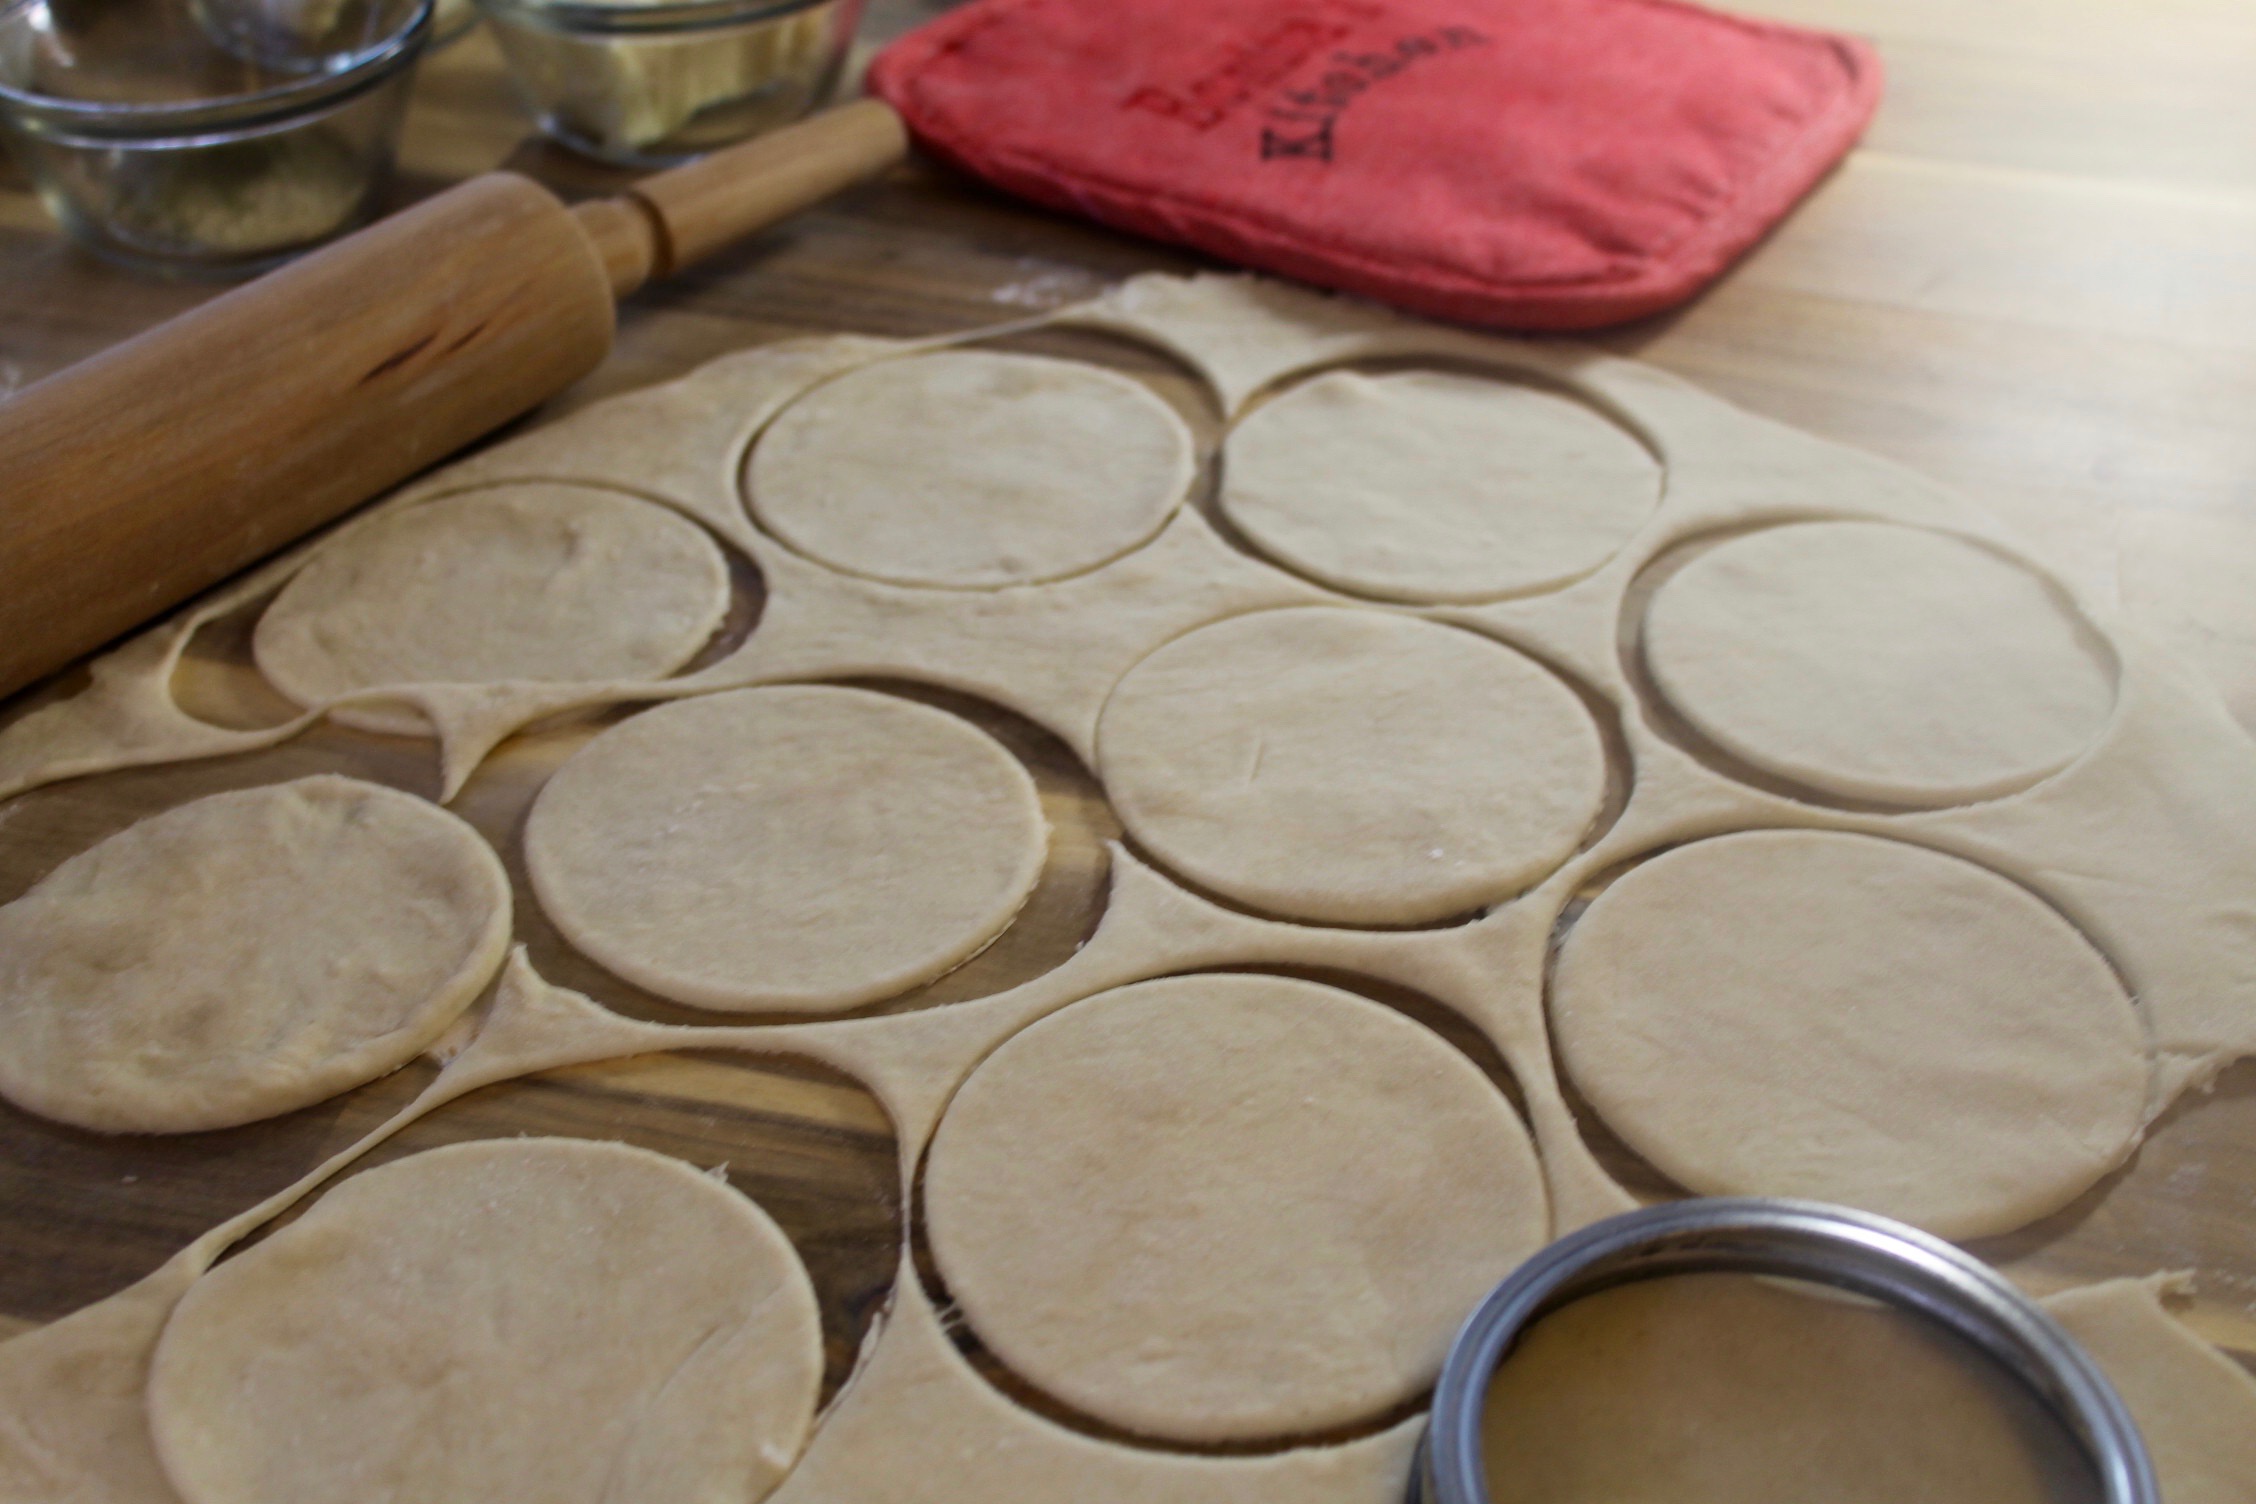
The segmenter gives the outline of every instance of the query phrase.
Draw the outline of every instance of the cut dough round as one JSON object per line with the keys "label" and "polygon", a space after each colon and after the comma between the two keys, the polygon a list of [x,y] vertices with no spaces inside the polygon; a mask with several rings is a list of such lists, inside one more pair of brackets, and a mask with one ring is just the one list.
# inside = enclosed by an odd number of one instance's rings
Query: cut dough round
{"label": "cut dough round", "polygon": [[1469,1061],[1426,1029],[1364,999],[1309,982],[1257,975],[1196,975],[1131,985],[1074,1004],[1005,1041],[965,1082],[946,1111],[927,1158],[924,1211],[938,1269],[982,1341],[1023,1378],[1091,1416],[1138,1433],[1192,1442],[1284,1436],[1370,1419],[1432,1384],[1453,1333],[1473,1303],[1548,1236],[1545,1194],[1530,1140],[1507,1101]]}
{"label": "cut dough round", "polygon": [[1046,857],[1047,827],[1030,774],[1003,747],[956,716],[891,695],[832,686],[790,686],[742,690],[660,706],[612,727],[573,756],[545,785],[526,820],[527,869],[544,910],[570,943],[628,981],[678,1001],[725,1010],[835,1011],[895,994],[951,970],[1001,934],[1034,888]]}
{"label": "cut dough round", "polygon": [[1123,677],[1101,713],[1098,741],[1099,772],[1122,822],[1151,852],[1197,883],[1253,906],[1291,918],[1351,924],[1407,924],[1441,920],[1508,897],[1538,880],[1571,854],[1601,809],[1607,780],[1600,733],[1576,695],[1547,670],[1515,651],[1469,632],[1387,612],[1310,606],[1254,613],[1195,630],[1154,652]]}
{"label": "cut dough round", "polygon": [[2141,1025],[2110,967],[2076,929],[2027,891],[1971,863],[1889,839],[1811,831],[1761,831],[1718,837],[1667,851],[1627,872],[1595,899],[1570,932],[1558,957],[1551,1016],[1567,1071],[1609,1125],[1658,1168],[1695,1193],[1800,1196],[1864,1207],[1957,1238],[2004,1232],[2059,1208],[2124,1160],[2142,1125],[2150,1068]]}
{"label": "cut dough round", "polygon": [[1831,796],[1911,804],[1939,804],[2010,793],[2062,768],[2096,738],[2113,710],[2115,670],[2105,645],[2056,588],[2028,569],[1971,543],[1938,533],[1886,523],[1820,522],[1777,527],[1729,540],[1696,558],[1654,592],[1642,630],[1644,661],[1660,694],[1699,732],[1738,759]]}
{"label": "cut dough round", "polygon": [[[258,669],[299,705],[314,706],[352,691],[403,684],[639,680],[667,677],[692,659],[726,617],[731,591],[727,559],[701,527],[660,505],[610,490],[560,483],[518,482],[440,499],[378,518],[317,553],[260,617],[252,642]],[[410,707],[341,709],[337,719],[370,730],[423,735],[426,723]]]}
{"label": "cut dough round", "polygon": [[353,1499],[744,1504],[766,1497],[796,1458],[810,1431],[823,1367],[816,1295],[791,1243],[760,1208],[724,1183],[673,1158],[626,1145],[554,1138],[479,1141],[434,1150],[346,1179],[295,1222],[215,1268],[184,1295],[156,1346],[147,1390],[150,1428],[166,1474],[187,1504],[284,1504]]}
{"label": "cut dough round", "polygon": [[746,473],[752,512],[763,525],[800,551],[833,568],[895,583],[956,588],[991,588],[1056,579],[1090,570],[1135,548],[1156,534],[1183,498],[1197,469],[1192,437],[1175,411],[1137,380],[1078,362],[986,352],[943,352],[867,365],[814,390],[782,413],[756,444]]}
{"label": "cut dough round", "polygon": [[0,1094],[33,1113],[103,1132],[188,1132],[236,1125],[306,1106],[399,1068],[431,1044],[477,995],[502,962],[510,935],[510,887],[498,857],[470,825],[423,799],[349,778],[327,775],[199,799],[140,822],[70,859],[0,913]]}
{"label": "cut dough round", "polygon": [[1368,376],[1342,370],[1309,381],[1253,412],[1226,440],[1221,509],[1266,554],[1312,578],[1350,592],[1413,603],[1469,602],[1556,588],[1590,573],[1611,558],[1658,508],[1662,473],[1652,456],[1630,435],[1576,401],[1527,386],[1435,371]]}

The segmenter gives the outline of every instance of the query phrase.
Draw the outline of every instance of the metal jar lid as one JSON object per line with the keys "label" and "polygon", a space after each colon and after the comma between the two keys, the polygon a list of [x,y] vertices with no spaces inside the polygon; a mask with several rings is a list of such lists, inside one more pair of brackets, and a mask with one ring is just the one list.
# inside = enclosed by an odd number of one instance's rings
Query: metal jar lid
{"label": "metal jar lid", "polygon": [[1732,1272],[1788,1276],[1848,1290],[1936,1321],[1996,1361],[2061,1422],[2087,1458],[2103,1504],[2161,1504],[2142,1436],[2113,1387],[2082,1350],[2041,1308],[1988,1266],[1939,1239],[1887,1218],[1819,1203],[1767,1198],[1706,1198],[1666,1203],[1605,1220],[1559,1240],[1532,1257],[1485,1298],[1462,1327],[1445,1362],[1411,1488],[1416,1504],[1489,1504],[1481,1422],[1491,1377],[1535,1321],[1577,1298],[1632,1281],[1689,1273]]}

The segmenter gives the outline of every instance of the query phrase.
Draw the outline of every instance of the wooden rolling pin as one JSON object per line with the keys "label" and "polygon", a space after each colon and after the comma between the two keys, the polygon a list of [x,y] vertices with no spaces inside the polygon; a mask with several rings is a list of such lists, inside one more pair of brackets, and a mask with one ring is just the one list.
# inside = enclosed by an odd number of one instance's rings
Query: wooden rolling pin
{"label": "wooden rolling pin", "polygon": [[320,526],[542,402],[597,366],[612,345],[615,299],[883,169],[903,155],[905,132],[888,106],[868,99],[640,181],[622,196],[569,208],[529,178],[498,171],[465,182],[38,383],[0,405],[0,697],[9,694]]}

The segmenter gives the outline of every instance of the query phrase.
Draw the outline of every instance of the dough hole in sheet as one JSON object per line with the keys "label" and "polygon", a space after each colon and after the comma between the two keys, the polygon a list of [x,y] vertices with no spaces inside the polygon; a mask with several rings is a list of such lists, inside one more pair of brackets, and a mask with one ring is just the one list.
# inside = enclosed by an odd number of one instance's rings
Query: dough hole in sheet
{"label": "dough hole in sheet", "polygon": [[549,779],[526,818],[525,865],[543,910],[568,942],[627,981],[678,1002],[731,1011],[825,1012],[859,1006],[933,979],[980,951],[1010,923],[1042,875],[1048,831],[1031,776],[998,742],[945,711],[866,689],[783,685],[682,700],[630,717],[589,742]]}
{"label": "dough hole in sheet", "polygon": [[2096,631],[2051,583],[2027,567],[1961,538],[1886,522],[1809,522],[1764,529],[1723,541],[1693,558],[1653,592],[1642,625],[1642,663],[1660,697],[1698,734],[1735,759],[1827,797],[1925,807],[1994,797],[2026,786],[2064,767],[2097,737],[2111,714],[2116,687],[2112,655]]}
{"label": "dough hole in sheet", "polygon": [[2059,1504],[2091,1500],[2075,1439],[2000,1365],[1938,1324],[1820,1287],[1734,1274],[1697,1274],[1639,1281],[1585,1296],[1539,1320],[1499,1370],[1487,1397],[1482,1430],[1493,1504],[2015,1504]]}
{"label": "dough hole in sheet", "polygon": [[1164,864],[1225,897],[1285,918],[1366,925],[1431,923],[1510,897],[1544,877],[1576,849],[1604,807],[1608,768],[1602,736],[1578,696],[1550,670],[1510,648],[1467,631],[1376,609],[1302,606],[1256,613],[1202,627],[1152,652],[1118,683],[1101,712],[1097,770],[1126,829]]}
{"label": "dough hole in sheet", "polygon": [[429,1151],[354,1176],[323,1195],[303,1217],[215,1268],[183,1297],[157,1345],[147,1388],[151,1429],[164,1470],[187,1504],[299,1504],[322,1499],[537,1500],[545,1504],[734,1504],[764,1499],[796,1458],[810,1431],[822,1368],[816,1295],[793,1247],[769,1217],[742,1193],[674,1158],[621,1144],[539,1137],[481,1141]]}
{"label": "dough hole in sheet", "polygon": [[[659,504],[599,487],[548,482],[516,482],[438,499],[375,519],[318,552],[261,615],[251,640],[259,671],[291,700],[309,707],[357,690],[405,684],[641,680],[664,678],[691,661],[723,622],[731,602],[730,570],[722,549],[701,527]],[[342,707],[336,719],[362,729],[417,736],[428,729],[412,706]]]}
{"label": "dough hole in sheet", "polygon": [[754,519],[800,552],[835,569],[903,585],[987,589],[1052,580],[1086,572],[1134,549],[1157,533],[1183,499],[1197,471],[1193,440],[1180,415],[1133,378],[1079,362],[983,350],[916,355],[866,366],[822,385],[786,409],[758,439],[746,468],[749,503]]}
{"label": "dough hole in sheet", "polygon": [[327,775],[204,797],[141,821],[72,858],[0,912],[0,1093],[29,1112],[103,1132],[187,1132],[233,1126],[306,1106],[395,1070],[424,1050],[464,1010],[500,966],[510,934],[511,892],[498,856],[473,829],[449,812],[409,794],[344,777]]}
{"label": "dough hole in sheet", "polygon": [[1593,900],[1561,943],[1550,1014],[1566,1070],[1606,1124],[1663,1173],[1694,1193],[1800,1196],[1864,1207],[1957,1239],[2008,1231],[2063,1206],[2127,1157],[2142,1124],[2151,1067],[2140,1019],[2107,962],[2075,928],[2029,892],[1973,863],[1901,842],[1832,832],[1769,830],[1716,837],[1666,851],[1625,872]]}
{"label": "dough hole in sheet", "polygon": [[1529,1138],[1505,1099],[1474,1064],[1417,1023],[1338,988],[1263,974],[1189,975],[1121,987],[1072,1005],[1010,1038],[967,1078],[948,1108],[927,1155],[922,1206],[934,1262],[977,1336],[1020,1378],[1086,1416],[1144,1436],[1194,1443],[1299,1435],[1369,1419],[1414,1398],[1434,1380],[1446,1345],[1473,1302],[1547,1237],[1546,1198]]}
{"label": "dough hole in sheet", "polygon": [[1232,524],[1264,554],[1317,581],[1359,595],[1415,603],[1474,602],[1555,589],[1588,574],[1609,560],[1657,509],[1661,492],[1661,467],[1636,439],[1579,402],[1528,385],[1447,372],[1419,371],[1372,375],[1337,370],[1295,387],[1244,418],[1226,441],[1220,507]]}

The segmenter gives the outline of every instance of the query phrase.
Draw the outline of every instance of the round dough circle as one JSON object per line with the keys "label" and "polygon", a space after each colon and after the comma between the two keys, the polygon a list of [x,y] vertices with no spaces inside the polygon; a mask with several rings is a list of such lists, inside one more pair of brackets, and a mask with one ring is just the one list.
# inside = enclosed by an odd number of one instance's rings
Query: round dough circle
{"label": "round dough circle", "polygon": [[2111,969],[2079,932],[2030,893],[1979,866],[1922,848],[1875,837],[1808,831],[1762,831],[1711,838],[1665,852],[1629,871],[1596,898],[1565,939],[1555,977],[1551,1016],[1567,1071],[1607,1123],[1655,1166],[1695,1193],[1800,1196],[1863,1207],[1957,1238],[2004,1232],[2059,1208],[2123,1161],[2142,1126],[2150,1066],[2140,1022]]}
{"label": "round dough circle", "polygon": [[[703,528],[660,505],[610,490],[551,482],[521,482],[442,498],[374,519],[319,551],[260,616],[251,644],[259,671],[294,702],[311,707],[357,690],[403,684],[644,680],[667,677],[692,659],[724,619],[732,596],[727,560]],[[426,735],[425,721],[411,707],[341,709],[337,719],[368,730]]]}
{"label": "round dough circle", "polygon": [[139,822],[69,860],[0,912],[0,1095],[36,1114],[103,1132],[186,1132],[233,1126],[306,1106],[399,1068],[425,1049],[457,1018],[501,965],[510,936],[510,887],[497,855],[468,824],[423,799],[347,777],[328,775],[202,798]]}
{"label": "round dough circle", "polygon": [[978,952],[1006,927],[1032,891],[1046,858],[1047,827],[1030,774],[1001,745],[957,717],[892,695],[824,685],[748,689],[675,702],[625,720],[590,742],[553,775],[534,802],[525,831],[526,866],[543,909],[571,944],[631,983],[683,1002],[723,1010],[835,1011],[892,995],[942,974]]}
{"label": "round dough circle", "polygon": [[1179,415],[1139,381],[1079,362],[974,350],[917,355],[865,366],[817,388],[785,410],[755,444],[746,475],[752,512],[763,525],[804,554],[835,569],[905,585],[987,589],[1057,579],[1094,569],[1151,539],[1171,516],[1196,474],[1195,445]]}
{"label": "round dough circle", "polygon": [[1657,509],[1661,488],[1660,466],[1634,438],[1578,402],[1528,386],[1449,373],[1415,372],[1373,376],[1340,370],[1300,385],[1250,414],[1226,440],[1221,509],[1248,539],[1271,557],[1323,583],[1354,593],[1414,603],[1469,602],[1553,589],[1585,576],[1611,558]]}
{"label": "round dough circle", "polygon": [[985,1344],[1025,1379],[1083,1412],[1132,1431],[1187,1442],[1302,1434],[1379,1415],[1429,1386],[1464,1313],[1547,1236],[1546,1196],[1530,1140],[1507,1101],[1467,1059],[1422,1027],[1354,995],[1314,983],[1257,975],[1195,975],[1129,985],[1072,1005],[1010,1038],[969,1076],[947,1109],[928,1155],[923,1203],[932,1249],[948,1288]]}
{"label": "round dough circle", "polygon": [[791,1243],[759,1207],[723,1183],[673,1158],[620,1144],[538,1138],[473,1142],[426,1152],[346,1179],[298,1220],[206,1274],[183,1297],[156,1345],[147,1391],[151,1433],[166,1474],[187,1504],[300,1504],[315,1499],[519,1500],[696,1504],[764,1499],[796,1458],[810,1432],[823,1364],[815,1293]]}
{"label": "round dough circle", "polygon": [[1603,806],[1607,763],[1599,733],[1578,697],[1549,671],[1508,647],[1455,628],[1375,610],[1308,606],[1255,613],[1200,628],[1162,647],[1133,668],[1113,690],[1099,720],[1099,772],[1123,825],[1159,858],[1201,885],[1263,910],[1293,918],[1349,924],[1409,924],[1442,920],[1508,897],[1544,876],[1571,854]]}
{"label": "round dough circle", "polygon": [[2111,714],[2115,690],[2113,661],[2092,627],[2042,577],[1983,548],[1940,533],[1880,522],[1815,522],[1777,527],[1733,538],[1694,559],[1653,593],[1642,630],[1644,661],[1660,694],[1698,731],[1732,756],[1829,796],[1910,804],[1936,804],[2001,796],[2061,769],[2095,739]]}

